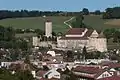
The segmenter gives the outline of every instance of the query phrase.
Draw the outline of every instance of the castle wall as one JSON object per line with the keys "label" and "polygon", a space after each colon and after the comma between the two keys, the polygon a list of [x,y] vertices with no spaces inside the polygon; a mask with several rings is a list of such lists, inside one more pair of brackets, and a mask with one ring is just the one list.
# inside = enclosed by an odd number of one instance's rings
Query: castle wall
{"label": "castle wall", "polygon": [[98,51],[103,52],[107,51],[107,42],[106,38],[90,38],[89,41],[89,47],[93,47]]}
{"label": "castle wall", "polygon": [[39,42],[39,38],[37,37],[33,37],[33,46],[38,46]]}
{"label": "castle wall", "polygon": [[57,41],[58,45],[56,45],[60,48],[70,48],[68,49],[74,48],[79,49],[77,48],[82,48],[87,45],[89,41],[87,40],[59,40]]}

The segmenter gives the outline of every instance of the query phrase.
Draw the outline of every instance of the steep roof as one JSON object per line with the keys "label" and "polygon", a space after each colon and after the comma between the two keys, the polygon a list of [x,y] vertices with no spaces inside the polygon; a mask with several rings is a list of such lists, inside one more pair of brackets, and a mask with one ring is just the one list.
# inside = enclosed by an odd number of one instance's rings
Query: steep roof
{"label": "steep roof", "polygon": [[102,31],[99,35],[99,38],[105,38],[105,36]]}

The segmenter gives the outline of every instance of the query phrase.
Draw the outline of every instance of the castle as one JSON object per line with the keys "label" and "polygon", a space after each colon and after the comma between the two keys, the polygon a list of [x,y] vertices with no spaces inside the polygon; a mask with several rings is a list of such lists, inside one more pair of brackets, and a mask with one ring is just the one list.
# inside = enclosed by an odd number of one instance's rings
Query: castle
{"label": "castle", "polygon": [[[83,49],[83,47],[86,47],[88,51],[95,51],[106,52],[107,50],[107,40],[104,36],[103,33],[101,33],[99,34],[96,30],[92,29],[82,28],[70,28],[66,33],[64,36],[61,36],[57,37],[57,48],[62,49]],[[52,23],[51,21],[47,21],[45,24],[45,36],[47,37],[51,37],[52,35]],[[33,37],[33,46],[41,46],[39,38],[35,37]]]}
{"label": "castle", "polygon": [[107,41],[103,34],[104,33],[100,33],[100,35],[96,30],[92,29],[82,28],[73,28],[69,29],[66,33],[65,36],[58,37],[57,42],[57,47],[61,48],[76,49],[83,49],[84,45],[87,49],[87,50],[94,51],[98,51],[103,52],[107,51]]}

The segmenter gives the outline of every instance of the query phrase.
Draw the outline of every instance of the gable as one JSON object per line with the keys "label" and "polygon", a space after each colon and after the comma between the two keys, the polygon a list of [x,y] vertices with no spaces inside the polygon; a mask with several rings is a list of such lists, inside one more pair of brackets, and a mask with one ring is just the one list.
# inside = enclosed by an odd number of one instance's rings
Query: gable
{"label": "gable", "polygon": [[95,29],[90,36],[91,37],[96,37],[94,38],[99,37],[99,35],[97,31]]}
{"label": "gable", "polygon": [[52,69],[50,70],[46,73],[45,74],[45,75],[56,74],[61,74],[54,69]]}
{"label": "gable", "polygon": [[104,72],[97,77],[97,79],[106,78],[107,77],[111,77],[112,75],[108,72],[106,71]]}
{"label": "gable", "polygon": [[44,77],[49,79],[54,78],[60,78],[60,73],[55,70],[56,69],[53,69],[49,70],[45,75],[44,73]]}

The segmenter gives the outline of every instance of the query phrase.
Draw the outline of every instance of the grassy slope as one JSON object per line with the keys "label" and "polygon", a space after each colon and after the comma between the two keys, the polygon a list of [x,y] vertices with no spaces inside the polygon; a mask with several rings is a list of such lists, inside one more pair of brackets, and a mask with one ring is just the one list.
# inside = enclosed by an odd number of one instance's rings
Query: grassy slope
{"label": "grassy slope", "polygon": [[110,20],[104,20],[100,17],[102,16],[85,16],[85,22],[87,25],[99,30],[103,30],[109,28],[120,28],[120,26],[112,25],[104,24]]}
{"label": "grassy slope", "polygon": [[45,18],[39,17],[32,17],[30,18],[19,18],[13,19],[15,18],[11,19],[5,19],[0,21],[0,25],[7,26],[11,26],[15,28],[30,28],[34,29],[38,28],[44,30],[44,23],[46,19],[48,19],[52,20],[53,24],[53,30],[57,31],[55,32],[63,31],[63,33],[66,29],[70,28],[68,27],[65,25],[64,26],[64,21],[69,19],[71,17],[49,17]]}
{"label": "grassy slope", "polygon": [[[0,25],[7,26],[11,26],[15,28],[32,28],[34,29],[39,28],[43,30],[44,30],[44,23],[46,19],[48,19],[52,20],[53,24],[53,30],[57,32],[65,32],[69,27],[64,24],[64,20],[65,21],[71,18],[72,17],[60,17],[62,16],[58,17],[55,16],[51,17],[46,17],[48,18],[38,17],[24,18],[20,18],[8,19],[0,20]],[[110,20],[104,20],[100,17],[102,16],[87,15],[89,16],[85,16],[84,22],[89,26],[90,26],[98,30],[102,30],[108,28],[120,28],[120,27],[119,25],[115,25],[105,24],[106,23],[109,21],[112,21]]]}

